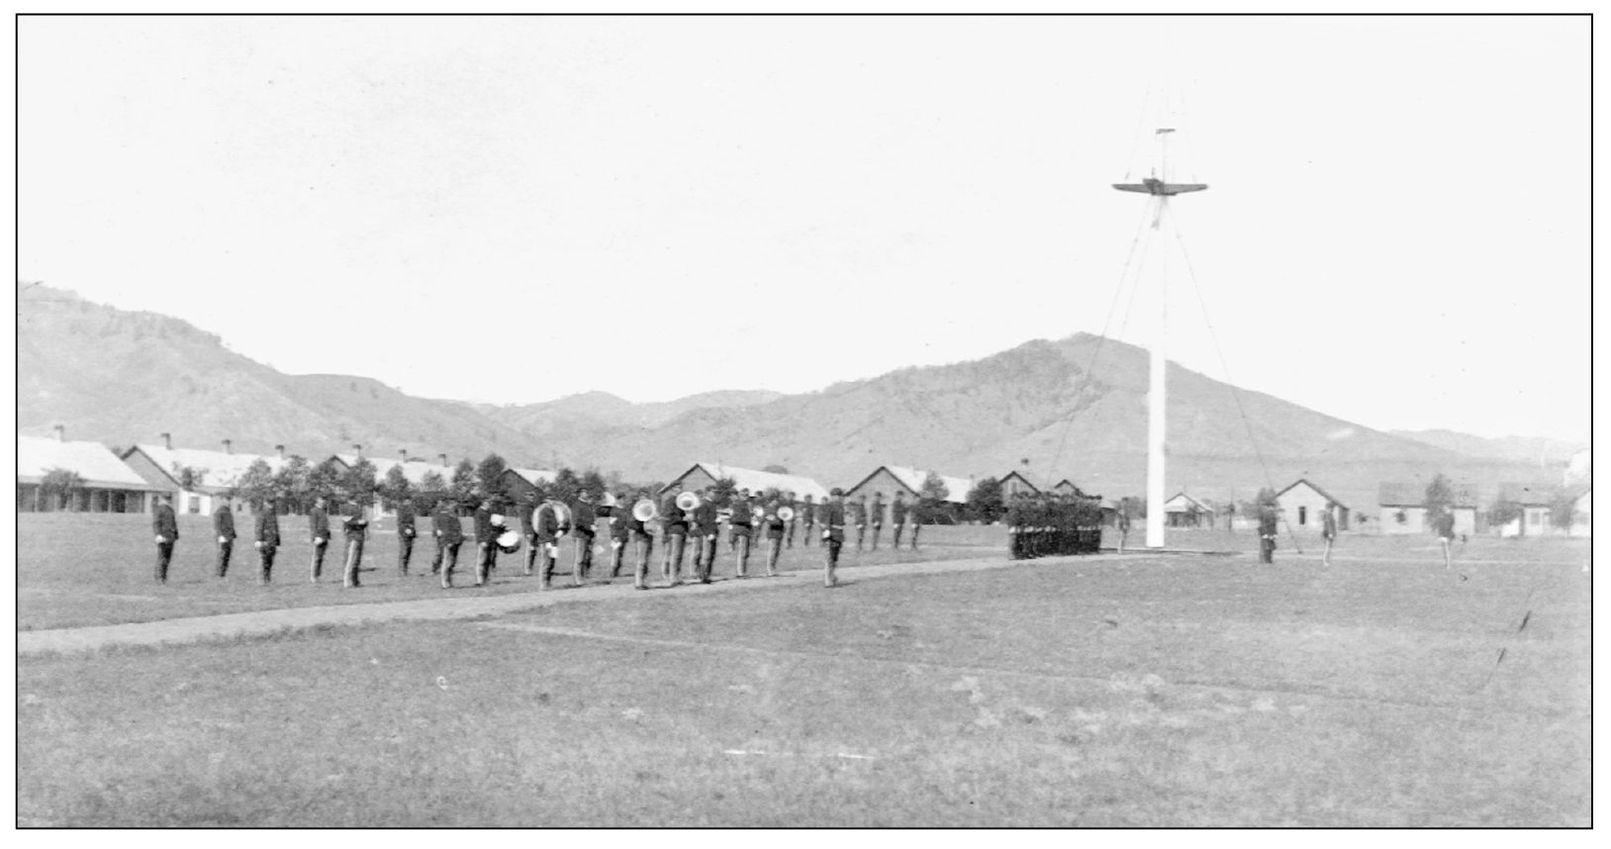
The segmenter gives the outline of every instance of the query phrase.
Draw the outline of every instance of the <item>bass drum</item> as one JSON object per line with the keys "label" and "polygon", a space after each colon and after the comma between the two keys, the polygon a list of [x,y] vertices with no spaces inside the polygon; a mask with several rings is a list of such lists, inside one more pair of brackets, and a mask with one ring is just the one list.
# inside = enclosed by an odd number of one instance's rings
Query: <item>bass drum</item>
{"label": "bass drum", "polygon": [[521,538],[519,532],[512,530],[506,530],[497,537],[496,543],[501,552],[508,554],[518,552],[520,549]]}
{"label": "bass drum", "polygon": [[553,514],[555,526],[561,529],[559,534],[563,535],[564,529],[570,525],[571,519],[571,513],[569,509],[564,503],[553,500],[545,500],[534,509],[532,519],[534,527],[541,528],[543,524],[543,515],[545,511]]}

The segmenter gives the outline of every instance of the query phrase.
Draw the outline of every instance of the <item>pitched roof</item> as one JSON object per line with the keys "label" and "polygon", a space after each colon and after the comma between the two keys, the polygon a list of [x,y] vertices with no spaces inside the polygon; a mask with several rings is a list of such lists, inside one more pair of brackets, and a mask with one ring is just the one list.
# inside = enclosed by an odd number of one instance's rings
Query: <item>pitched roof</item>
{"label": "pitched roof", "polygon": [[1300,485],[1306,485],[1325,498],[1329,501],[1344,509],[1348,509],[1346,504],[1311,482],[1304,478],[1301,478],[1280,491],[1275,495],[1278,499],[1282,495]]}
{"label": "pitched roof", "polygon": [[1549,506],[1561,491],[1555,487],[1526,485],[1512,482],[1503,482],[1498,485],[1497,500],[1509,500],[1525,506]]}
{"label": "pitched roof", "polygon": [[[1182,491],[1177,493],[1165,501],[1165,510],[1170,512],[1172,505],[1176,512],[1186,511],[1194,509],[1202,512],[1213,513],[1212,509],[1196,499]],[[1178,498],[1184,500],[1177,503]]]}
{"label": "pitched roof", "polygon": [[[446,480],[451,480],[454,471],[454,467],[421,461],[403,461],[392,459],[365,457],[368,462],[375,467],[377,480],[383,480],[393,467],[401,467],[405,478],[409,483],[416,486],[421,485],[426,474],[434,471]],[[350,469],[360,461],[359,455],[337,454],[333,458]]]}
{"label": "pitched roof", "polygon": [[714,463],[698,463],[678,478],[683,477],[696,468],[701,468],[714,479],[731,478],[739,488],[760,491],[773,488],[783,491],[793,491],[799,498],[809,494],[815,498],[828,497],[829,491],[819,483],[810,477],[747,469]]}
{"label": "pitched roof", "polygon": [[538,470],[508,467],[505,472],[514,474],[526,482],[534,486],[553,481],[557,478],[557,473],[549,470]]}
{"label": "pitched roof", "polygon": [[[1425,499],[1426,485],[1418,483],[1388,482],[1380,484],[1378,496],[1378,505],[1386,507],[1424,507]],[[1452,484],[1453,498],[1453,506],[1461,508],[1475,508],[1478,502],[1474,487],[1466,484]]]}
{"label": "pitched roof", "polygon": [[175,467],[188,467],[198,470],[206,470],[199,490],[206,491],[222,490],[234,485],[253,463],[259,459],[264,460],[272,471],[278,472],[287,462],[276,456],[195,449],[173,449],[155,445],[139,444],[125,453],[125,457],[137,449],[145,454],[154,464],[173,476]]}
{"label": "pitched roof", "polygon": [[[879,468],[886,470],[915,495],[920,495],[929,474],[928,471],[906,467],[886,465]],[[940,475],[940,479],[947,489],[947,494],[944,500],[951,503],[965,503],[967,495],[972,488],[972,482],[963,478]],[[877,474],[876,470],[871,474]]]}
{"label": "pitched roof", "polygon": [[90,441],[61,441],[49,438],[18,436],[17,463],[18,482],[37,483],[52,468],[63,468],[75,472],[89,486],[103,488],[135,489],[158,492],[162,488],[149,483],[125,463],[105,445]]}
{"label": "pitched roof", "polygon": [[1030,491],[1036,493],[1040,493],[1040,488],[1036,486],[1018,471],[1014,470],[1000,478],[1000,482],[1004,484],[1009,480],[1015,478]]}

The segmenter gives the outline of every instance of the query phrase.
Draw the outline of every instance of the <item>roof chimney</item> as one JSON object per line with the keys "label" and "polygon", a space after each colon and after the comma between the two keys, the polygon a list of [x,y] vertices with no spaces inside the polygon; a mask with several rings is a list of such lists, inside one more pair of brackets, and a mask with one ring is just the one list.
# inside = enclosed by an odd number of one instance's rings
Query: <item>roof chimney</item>
{"label": "roof chimney", "polygon": [[53,427],[57,440],[60,442],[65,442],[65,426],[58,424]]}
{"label": "roof chimney", "polygon": [[171,434],[166,432],[160,434],[164,444],[164,448],[170,450],[172,449],[171,440]]}
{"label": "roof chimney", "polygon": [[439,455],[440,465],[444,467],[448,466],[448,456],[445,452]]}
{"label": "roof chimney", "polygon": [[280,460],[285,460],[285,446],[282,444],[278,444],[274,446],[278,454]]}
{"label": "roof chimney", "polygon": [[227,438],[222,440],[223,447],[226,454],[232,454],[232,440]]}
{"label": "roof chimney", "polygon": [[399,448],[398,452],[399,456],[399,462],[407,462],[408,457],[408,453],[406,448]]}
{"label": "roof chimney", "polygon": [[354,452],[358,459],[363,459],[363,446],[358,443],[354,443],[352,446]]}

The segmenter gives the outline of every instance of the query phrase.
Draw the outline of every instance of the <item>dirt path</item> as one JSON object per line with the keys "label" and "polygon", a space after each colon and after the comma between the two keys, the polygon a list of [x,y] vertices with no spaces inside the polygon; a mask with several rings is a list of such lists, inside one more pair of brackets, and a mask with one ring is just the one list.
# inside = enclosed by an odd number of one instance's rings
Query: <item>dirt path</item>
{"label": "dirt path", "polygon": [[[468,619],[565,603],[633,598],[642,595],[625,580],[570,589],[559,583],[554,590],[495,596],[476,596],[473,588],[460,589],[433,599],[268,610],[105,626],[28,631],[18,632],[17,655],[90,651],[112,646],[179,644],[274,633],[282,630],[404,621]],[[841,581],[851,583],[863,580],[899,576],[971,571],[1007,567],[1015,562],[998,556],[978,559],[934,561],[855,567],[840,570]],[[674,590],[679,593],[729,592],[786,586],[820,590],[821,571],[813,569],[782,573],[779,578],[722,579],[706,585],[686,584]],[[1037,563],[1113,558],[1113,554],[1045,559]]]}

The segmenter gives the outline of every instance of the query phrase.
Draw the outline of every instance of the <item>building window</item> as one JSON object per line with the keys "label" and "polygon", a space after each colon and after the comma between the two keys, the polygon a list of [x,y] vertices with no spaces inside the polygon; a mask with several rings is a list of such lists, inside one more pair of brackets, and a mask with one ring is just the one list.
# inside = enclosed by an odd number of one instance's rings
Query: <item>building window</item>
{"label": "building window", "polygon": [[1306,506],[1300,506],[1298,508],[1298,523],[1300,527],[1306,525],[1307,510]]}

